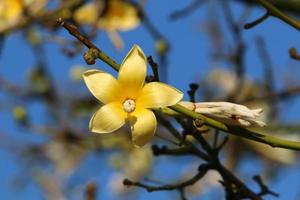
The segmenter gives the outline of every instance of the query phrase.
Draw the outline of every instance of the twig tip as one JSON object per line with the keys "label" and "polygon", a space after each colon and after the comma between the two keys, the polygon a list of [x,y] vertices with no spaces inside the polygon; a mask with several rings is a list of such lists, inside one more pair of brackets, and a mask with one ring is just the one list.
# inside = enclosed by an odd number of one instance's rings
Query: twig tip
{"label": "twig tip", "polygon": [[61,17],[57,19],[57,23],[61,26],[63,26],[65,22],[64,21]]}

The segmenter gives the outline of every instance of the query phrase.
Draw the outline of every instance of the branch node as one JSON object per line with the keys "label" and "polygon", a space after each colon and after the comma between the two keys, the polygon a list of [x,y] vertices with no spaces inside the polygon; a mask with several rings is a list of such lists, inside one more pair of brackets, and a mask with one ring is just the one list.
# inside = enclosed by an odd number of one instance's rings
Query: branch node
{"label": "branch node", "polygon": [[204,121],[200,119],[195,119],[194,121],[194,125],[196,128],[200,128],[204,125]]}
{"label": "branch node", "polygon": [[62,18],[58,18],[57,21],[57,22],[60,26],[64,26],[64,22]]}
{"label": "branch node", "polygon": [[128,179],[124,179],[123,181],[123,185],[128,186],[132,186],[133,184],[133,182],[132,181]]}
{"label": "branch node", "polygon": [[300,62],[300,55],[297,51],[296,48],[292,47],[289,49],[289,54],[292,59],[299,60]]}
{"label": "branch node", "polygon": [[90,48],[92,49],[89,49],[85,52],[83,58],[84,56],[84,59],[88,65],[92,65],[95,64],[97,57],[98,59],[99,50],[94,48]]}

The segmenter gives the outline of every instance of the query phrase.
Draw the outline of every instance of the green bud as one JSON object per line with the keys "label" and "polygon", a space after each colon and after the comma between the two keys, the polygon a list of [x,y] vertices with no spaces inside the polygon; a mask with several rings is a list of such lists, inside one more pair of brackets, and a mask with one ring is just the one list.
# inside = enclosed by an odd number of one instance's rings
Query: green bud
{"label": "green bud", "polygon": [[156,40],[155,46],[157,54],[161,56],[165,55],[168,51],[169,50],[169,46],[166,40],[161,39],[157,41]]}
{"label": "green bud", "polygon": [[32,89],[34,92],[41,93],[45,93],[49,91],[50,85],[49,80],[45,77],[44,73],[41,69],[37,68],[35,68],[30,71],[29,78],[32,84]]}
{"label": "green bud", "polygon": [[38,45],[42,43],[42,39],[38,31],[34,29],[29,29],[27,32],[26,37],[29,42],[33,45]]}
{"label": "green bud", "polygon": [[26,124],[28,120],[27,112],[26,109],[22,106],[15,106],[12,111],[13,116],[16,121],[22,124]]}

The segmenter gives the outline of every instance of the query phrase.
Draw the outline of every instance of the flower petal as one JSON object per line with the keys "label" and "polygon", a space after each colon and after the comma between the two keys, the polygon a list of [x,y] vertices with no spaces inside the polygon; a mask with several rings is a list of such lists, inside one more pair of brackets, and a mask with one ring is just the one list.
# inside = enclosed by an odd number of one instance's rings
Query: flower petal
{"label": "flower petal", "polygon": [[136,98],[139,92],[142,88],[143,87],[146,75],[146,70],[147,64],[146,57],[140,47],[136,45],[134,45],[123,61],[123,62],[119,71],[119,75],[118,79],[119,83],[122,88],[122,91],[126,94],[128,98]]}
{"label": "flower petal", "polygon": [[0,3],[0,11],[1,15],[0,24],[0,31],[1,31],[15,25],[19,20],[22,15],[23,7],[23,1],[19,0],[1,0]]}
{"label": "flower petal", "polygon": [[120,97],[120,90],[119,85],[116,79],[111,75],[102,71],[93,69],[94,70],[89,70],[84,73],[83,76],[85,82],[88,88],[94,96],[98,99],[103,103],[106,104],[113,101],[117,101]]}
{"label": "flower petal", "polygon": [[138,99],[137,100],[137,104],[140,106],[147,108],[155,108],[169,106],[173,105],[177,103],[182,99],[183,95],[184,94],[175,88],[163,83],[155,82],[154,82],[146,84],[143,88],[142,91]]}
{"label": "flower petal", "polygon": [[[87,3],[79,8],[75,11],[73,16],[75,21],[80,24],[88,25],[92,25],[95,24],[98,19],[98,12],[102,10],[102,9],[97,8],[98,4],[92,3]],[[103,7],[102,3],[101,5],[100,2],[98,3],[102,6],[101,8]]]}
{"label": "flower petal", "polygon": [[100,108],[93,116],[90,121],[89,127],[92,132],[101,133],[109,133],[114,131],[118,129],[125,124],[126,114],[123,110],[121,104],[116,102],[115,102],[104,105]]}
{"label": "flower petal", "polygon": [[153,112],[147,109],[139,109],[134,112],[134,113],[130,115],[129,120],[130,126],[131,124],[132,138],[133,142],[136,146],[141,147],[145,145],[153,136],[156,130],[157,122],[155,116]]}

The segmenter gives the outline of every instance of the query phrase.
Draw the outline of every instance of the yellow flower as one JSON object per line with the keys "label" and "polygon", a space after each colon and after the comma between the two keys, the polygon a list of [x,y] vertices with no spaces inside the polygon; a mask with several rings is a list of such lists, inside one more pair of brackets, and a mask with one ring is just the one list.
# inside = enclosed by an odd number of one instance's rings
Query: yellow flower
{"label": "yellow flower", "polygon": [[110,74],[97,70],[89,70],[84,73],[83,77],[86,84],[89,89],[94,96],[105,105],[100,108],[91,118],[89,127],[92,132],[101,133],[107,133],[112,132],[120,128],[127,122],[129,122],[131,129],[133,143],[137,146],[143,146],[151,139],[155,132],[157,123],[154,113],[150,109],[174,105],[182,99],[183,95],[180,91],[166,84],[157,82],[145,83],[146,71],[147,63],[145,55],[138,45],[134,45],[123,61],[120,68],[117,80]]}
{"label": "yellow flower", "polygon": [[21,0],[0,0],[0,31],[4,29],[14,25],[17,23],[21,16],[23,11],[23,1]]}
{"label": "yellow flower", "polygon": [[107,8],[105,5],[103,0],[97,2],[89,3],[83,6],[77,10],[74,14],[74,18],[78,23],[93,26],[91,25],[95,25],[99,28],[107,31],[108,35],[114,44],[118,48],[122,48],[123,44],[122,40],[118,34],[118,31],[128,31],[133,29],[137,27],[140,23],[140,18],[136,7],[129,3],[125,1],[121,0],[112,0],[108,1]]}
{"label": "yellow flower", "polygon": [[108,2],[107,12],[106,10],[104,14],[100,19],[98,25],[102,28],[108,30],[114,30],[127,31],[135,28],[139,25],[140,21],[137,10],[133,5],[121,0],[112,0]]}
{"label": "yellow flower", "polygon": [[[8,29],[16,25],[26,18],[28,14],[28,16],[35,16],[41,9],[47,5],[47,0],[0,0],[0,31],[2,31],[6,29]],[[24,10],[26,10],[26,16],[24,15],[23,14]]]}

